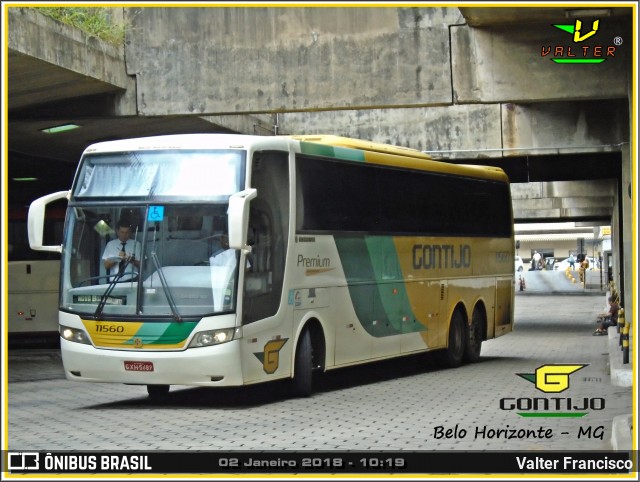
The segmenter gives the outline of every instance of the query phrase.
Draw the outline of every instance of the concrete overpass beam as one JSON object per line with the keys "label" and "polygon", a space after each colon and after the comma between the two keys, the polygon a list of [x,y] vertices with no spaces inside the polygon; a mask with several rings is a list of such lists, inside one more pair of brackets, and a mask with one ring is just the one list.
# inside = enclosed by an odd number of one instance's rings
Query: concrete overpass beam
{"label": "concrete overpass beam", "polygon": [[285,113],[280,115],[281,133],[291,134],[303,132],[307,134],[334,132],[344,136],[365,139],[432,152],[433,157],[442,158],[469,157],[472,149],[474,158],[480,151],[483,157],[500,157],[501,135],[500,105],[462,105],[407,108]]}
{"label": "concrete overpass beam", "polygon": [[604,180],[551,182],[545,183],[511,184],[511,188],[514,218],[520,221],[543,219],[603,219],[610,220],[613,215],[616,196],[616,181],[609,179]]}
{"label": "concrete overpass beam", "polygon": [[[617,47],[612,43],[615,37],[632,38],[626,35],[630,30],[630,23],[615,19],[602,18],[597,35],[582,44],[590,47],[603,46],[606,57],[607,47],[613,47],[615,52],[602,63],[597,65],[597,74],[592,74],[594,65],[574,65],[570,68],[552,61],[553,53],[544,55],[544,51],[550,46],[555,53],[555,46],[564,47],[563,54],[567,54],[567,46],[573,42],[570,34],[552,26],[552,22],[534,25],[518,23],[510,25],[485,28],[471,28],[467,26],[451,26],[454,97],[456,103],[493,102],[515,102],[525,99],[529,102],[560,100],[580,100],[604,98],[625,98],[627,94],[624,72],[628,61],[625,57],[625,46]],[[558,24],[569,24],[562,9],[558,9]]]}
{"label": "concrete overpass beam", "polygon": [[547,182],[525,183],[517,183],[511,184],[512,199],[523,199],[553,197],[613,197],[617,194],[616,179],[597,179],[599,180],[581,181],[561,181]]}
{"label": "concrete overpass beam", "polygon": [[616,196],[617,192],[617,184],[615,179],[598,179],[600,180],[582,181],[560,181],[541,183],[544,195],[554,197],[596,197],[606,196],[611,197]]}
{"label": "concrete overpass beam", "polygon": [[218,114],[321,110],[450,104],[452,100],[448,25],[462,20],[457,8],[208,8],[126,8],[127,21],[131,26],[126,48],[128,73],[137,76],[139,109],[142,115]]}
{"label": "concrete overpass beam", "polygon": [[524,151],[529,155],[541,155],[612,151],[620,151],[628,129],[626,116],[619,115],[627,109],[627,101],[621,100],[547,102],[527,104],[506,103],[502,105],[502,120],[504,156],[521,155]]}
{"label": "concrete overpass beam", "polygon": [[604,208],[612,211],[613,207],[613,198],[608,197],[588,198],[585,197],[581,198],[550,198],[513,200],[514,208],[521,210],[527,210],[533,212],[544,209],[560,209],[564,210],[573,209],[597,209]]}
{"label": "concrete overpass beam", "polygon": [[210,116],[202,116],[202,118],[216,125],[234,132],[250,135],[275,135],[279,134],[278,129],[278,123],[277,114],[256,114],[254,115],[232,115]]}
{"label": "concrete overpass beam", "polygon": [[[46,95],[42,100],[56,101],[103,93],[114,93],[117,100],[114,109],[116,114],[135,115],[135,80],[126,75],[123,48],[114,46],[89,36],[78,29],[66,25],[38,13],[36,8],[7,8],[10,26],[8,33],[8,41],[10,69],[23,69],[23,75],[9,86],[10,110],[22,107],[21,100],[25,105],[27,99],[32,103],[40,96]],[[47,84],[48,92],[42,92],[42,78],[38,77],[47,74],[51,76]]]}

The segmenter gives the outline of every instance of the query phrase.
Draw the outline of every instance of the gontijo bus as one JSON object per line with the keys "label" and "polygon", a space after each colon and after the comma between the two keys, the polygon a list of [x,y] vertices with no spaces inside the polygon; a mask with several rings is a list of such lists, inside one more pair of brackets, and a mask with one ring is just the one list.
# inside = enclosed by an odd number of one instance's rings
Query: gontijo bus
{"label": "gontijo bus", "polygon": [[[146,385],[151,397],[166,394],[170,385],[215,386],[244,385],[290,377],[294,395],[310,395],[314,372],[430,350],[440,350],[445,363],[452,367],[479,359],[482,341],[511,332],[513,316],[514,242],[509,181],[499,168],[458,165],[434,161],[420,151],[334,136],[286,136],[266,137],[212,134],[194,134],[118,140],[91,145],[84,151],[70,191],[51,194],[33,202],[28,215],[31,248],[61,252],[61,277],[59,327],[64,368],[68,380]],[[105,246],[122,223],[130,227],[130,240],[138,244],[138,267],[124,277],[107,273],[101,257]],[[42,229],[45,204],[65,197],[69,198],[62,246],[42,246]],[[216,262],[218,251],[233,248],[231,262]],[[123,261],[120,276],[131,261],[129,256]]]}

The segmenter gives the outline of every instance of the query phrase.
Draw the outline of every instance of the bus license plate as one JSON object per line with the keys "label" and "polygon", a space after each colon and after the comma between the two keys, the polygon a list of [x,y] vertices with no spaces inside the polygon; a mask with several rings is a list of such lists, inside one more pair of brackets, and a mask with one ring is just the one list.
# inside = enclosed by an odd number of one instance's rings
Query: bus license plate
{"label": "bus license plate", "polygon": [[154,371],[154,367],[152,362],[146,361],[124,361],[124,367],[126,371],[139,371],[150,372]]}

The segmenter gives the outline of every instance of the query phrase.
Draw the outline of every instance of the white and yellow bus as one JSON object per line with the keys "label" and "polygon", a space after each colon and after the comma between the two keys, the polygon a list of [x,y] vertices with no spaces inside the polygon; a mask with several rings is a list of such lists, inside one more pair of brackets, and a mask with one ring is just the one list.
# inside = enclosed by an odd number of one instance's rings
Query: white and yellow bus
{"label": "white and yellow bus", "polygon": [[[501,169],[440,163],[415,150],[333,136],[285,136],[267,137],[213,134],[194,134],[120,140],[90,145],[83,154],[71,190],[48,195],[33,202],[29,212],[29,237],[32,248],[61,252],[60,329],[62,358],[68,380],[146,385],[151,397],[167,394],[170,385],[219,387],[244,385],[289,378],[295,395],[306,396],[312,393],[314,372],[439,349],[446,364],[452,367],[479,359],[482,341],[511,332],[513,320],[514,239],[509,180]],[[102,259],[105,247],[122,224],[129,226],[130,240],[137,244],[138,259],[126,255],[116,276],[107,272]],[[42,228],[46,204],[66,197],[68,201],[63,246],[42,246]],[[216,255],[227,248],[232,250],[223,263]]]}

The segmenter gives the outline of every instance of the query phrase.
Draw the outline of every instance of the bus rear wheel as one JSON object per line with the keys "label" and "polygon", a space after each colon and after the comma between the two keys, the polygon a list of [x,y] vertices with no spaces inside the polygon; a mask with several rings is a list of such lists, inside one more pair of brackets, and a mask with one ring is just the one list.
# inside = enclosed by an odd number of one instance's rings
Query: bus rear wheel
{"label": "bus rear wheel", "polygon": [[484,317],[481,309],[475,309],[472,316],[471,322],[468,326],[464,358],[466,362],[475,363],[480,359],[481,348],[483,339],[483,331]]}
{"label": "bus rear wheel", "polygon": [[309,329],[305,328],[301,335],[295,354],[294,369],[294,375],[292,381],[292,395],[299,397],[307,397],[311,395],[312,391],[313,363],[313,351],[311,339],[311,335]]}
{"label": "bus rear wheel", "polygon": [[165,397],[169,393],[170,387],[169,385],[147,385],[147,391],[150,399],[155,400],[159,400]]}
{"label": "bus rear wheel", "polygon": [[465,351],[466,339],[466,334],[463,317],[460,311],[456,310],[452,316],[449,328],[448,346],[444,351],[442,355],[443,364],[448,367],[453,368],[460,366],[462,364]]}

